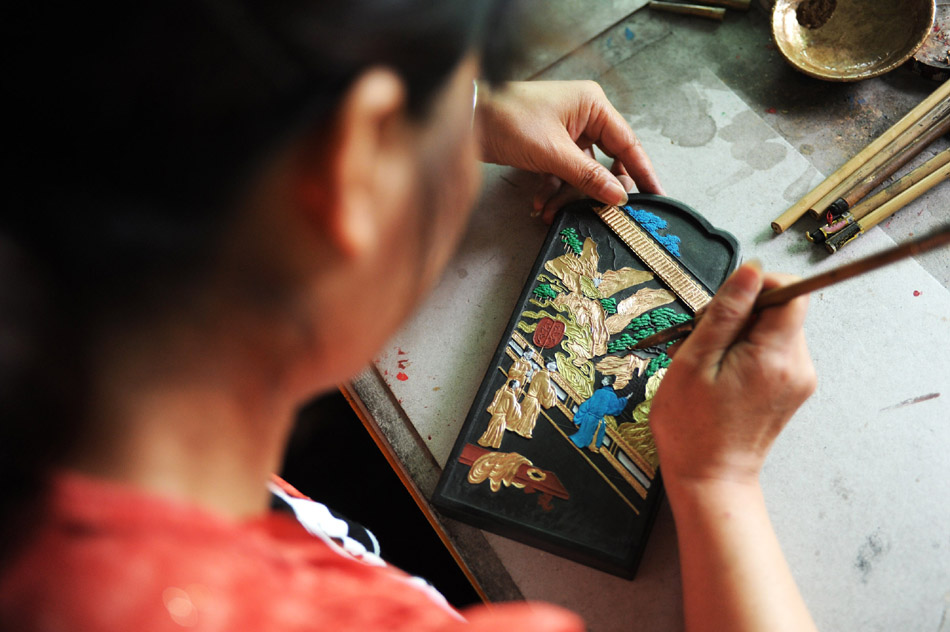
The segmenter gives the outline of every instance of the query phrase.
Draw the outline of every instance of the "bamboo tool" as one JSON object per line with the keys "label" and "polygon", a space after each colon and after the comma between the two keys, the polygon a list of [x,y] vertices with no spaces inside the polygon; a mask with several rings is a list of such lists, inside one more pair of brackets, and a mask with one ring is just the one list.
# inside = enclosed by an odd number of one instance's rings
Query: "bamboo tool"
{"label": "bamboo tool", "polygon": [[950,148],[932,157],[926,162],[903,176],[874,195],[861,201],[852,208],[841,215],[833,222],[821,227],[815,231],[806,235],[809,241],[818,244],[822,244],[834,234],[869,214],[883,204],[889,201],[932,173],[950,162]]}
{"label": "bamboo tool", "polygon": [[750,6],[751,0],[697,0],[698,5],[699,4],[720,7],[745,11],[748,11]]}
{"label": "bamboo tool", "polygon": [[950,130],[950,115],[944,117],[928,130],[890,158],[876,171],[860,180],[851,190],[846,192],[829,205],[826,210],[830,217],[836,217],[847,211],[868,193],[912,159],[935,140]]}
{"label": "bamboo tool", "polygon": [[941,167],[901,193],[868,214],[857,222],[843,228],[825,241],[825,247],[829,253],[834,253],[842,247],[891,215],[901,208],[941,182],[950,180],[950,164]]}
{"label": "bamboo tool", "polygon": [[712,7],[695,4],[690,4],[652,0],[648,6],[652,9],[668,12],[681,14],[692,15],[720,21],[722,20],[725,14],[725,9],[716,7]]}
{"label": "bamboo tool", "polygon": [[936,90],[896,123],[804,196],[773,221],[771,225],[774,233],[781,233],[804,215],[811,206],[883,148],[932,109],[937,104],[950,96],[950,80],[939,86]]}
{"label": "bamboo tool", "polygon": [[[873,183],[877,175],[900,156],[907,155],[905,162],[918,153],[944,132],[948,125],[946,118],[950,112],[950,96],[946,100],[942,101],[895,139],[810,207],[809,211],[813,217],[819,217],[834,204],[867,181]],[[894,172],[899,167],[894,167],[887,175]]]}
{"label": "bamboo tool", "polygon": [[[761,292],[753,305],[753,313],[766,308],[786,303],[794,298],[863,274],[911,256],[950,244],[950,224],[925,237],[909,242],[789,285]],[[632,349],[642,349],[666,343],[688,335],[702,317],[703,312],[699,312],[694,319],[663,330],[638,342]]]}

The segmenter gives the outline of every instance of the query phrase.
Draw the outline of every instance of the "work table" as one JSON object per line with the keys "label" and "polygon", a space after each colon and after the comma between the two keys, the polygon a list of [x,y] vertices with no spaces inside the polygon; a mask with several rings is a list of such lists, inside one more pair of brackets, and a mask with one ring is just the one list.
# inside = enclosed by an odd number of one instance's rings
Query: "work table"
{"label": "work table", "polygon": [[[944,249],[812,295],[806,333],[821,383],[780,437],[763,470],[762,481],[773,524],[804,596],[820,629],[950,630],[950,381],[950,257]],[[937,86],[903,69],[857,84],[829,84],[803,76],[787,66],[771,43],[767,15],[756,6],[748,13],[729,12],[723,24],[636,9],[644,2],[615,0],[595,18],[578,18],[580,27],[595,30],[594,38],[571,44],[567,57],[537,55],[523,75],[541,79],[596,79],[639,135],[668,192],[738,238],[744,258],[758,258],[766,269],[811,275],[892,245],[950,220],[950,186],[944,183],[833,256],[804,241],[805,219],[778,237],[769,229],[770,221],[924,98]],[[524,599],[552,601],[582,613],[592,630],[674,630],[683,627],[675,529],[668,505],[662,507],[635,581],[623,580],[441,516],[427,503],[548,228],[528,215],[536,178],[506,167],[485,166],[484,189],[463,243],[432,295],[372,364],[345,389],[373,434],[485,596],[493,600]],[[559,21],[584,8],[565,0],[549,5]],[[944,137],[911,163],[913,167],[949,144]]]}

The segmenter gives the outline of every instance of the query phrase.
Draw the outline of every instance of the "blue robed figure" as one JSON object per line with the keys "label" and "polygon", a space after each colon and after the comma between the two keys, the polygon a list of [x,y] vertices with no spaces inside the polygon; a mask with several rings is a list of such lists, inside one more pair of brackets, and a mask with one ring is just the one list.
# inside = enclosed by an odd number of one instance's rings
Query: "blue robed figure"
{"label": "blue robed figure", "polygon": [[581,403],[572,420],[579,428],[577,432],[568,438],[579,448],[591,445],[596,433],[596,448],[599,449],[603,444],[606,428],[604,420],[605,415],[618,415],[624,410],[629,397],[622,397],[617,395],[611,386],[604,386],[594,392],[590,398]]}

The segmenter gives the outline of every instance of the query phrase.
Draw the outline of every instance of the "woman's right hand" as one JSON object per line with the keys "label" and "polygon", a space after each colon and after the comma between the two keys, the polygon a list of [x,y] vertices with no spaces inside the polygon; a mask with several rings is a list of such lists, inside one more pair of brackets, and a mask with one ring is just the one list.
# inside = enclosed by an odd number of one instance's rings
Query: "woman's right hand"
{"label": "woman's right hand", "polygon": [[730,277],[707,307],[694,332],[675,349],[675,356],[652,403],[651,424],[658,448],[664,479],[668,488],[679,483],[721,480],[755,483],[767,453],[776,437],[797,409],[814,391],[817,382],[802,329],[808,298],[800,297],[784,305],[764,309],[750,321],[752,306],[760,290],[787,284],[794,278],[786,275],[763,275],[756,263],[746,263]]}
{"label": "woman's right hand", "polygon": [[788,283],[790,276],[763,275],[757,265],[745,264],[730,277],[710,303],[693,333],[678,347],[651,407],[650,421],[658,449],[664,484],[676,523],[683,588],[685,627],[692,632],[727,630],[769,630],[774,632],[815,630],[815,626],[785,560],[770,521],[758,477],[768,451],[782,428],[815,388],[816,379],[802,330],[808,299],[802,296],[784,305],[768,308],[753,317],[751,308],[760,290]]}

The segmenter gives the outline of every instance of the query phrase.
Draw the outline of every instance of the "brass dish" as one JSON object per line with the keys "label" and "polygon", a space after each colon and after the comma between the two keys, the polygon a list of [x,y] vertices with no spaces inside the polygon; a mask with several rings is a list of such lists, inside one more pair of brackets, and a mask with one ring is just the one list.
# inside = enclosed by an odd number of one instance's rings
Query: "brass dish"
{"label": "brass dish", "polygon": [[773,36],[780,51],[789,63],[805,74],[818,78],[835,81],[855,81],[880,75],[897,67],[911,57],[930,35],[935,15],[935,0],[776,0],[772,15]]}

